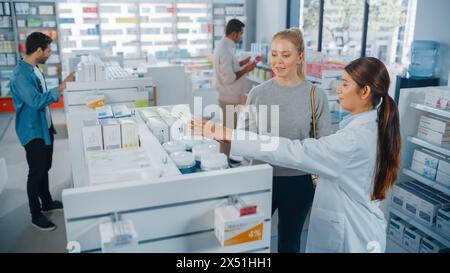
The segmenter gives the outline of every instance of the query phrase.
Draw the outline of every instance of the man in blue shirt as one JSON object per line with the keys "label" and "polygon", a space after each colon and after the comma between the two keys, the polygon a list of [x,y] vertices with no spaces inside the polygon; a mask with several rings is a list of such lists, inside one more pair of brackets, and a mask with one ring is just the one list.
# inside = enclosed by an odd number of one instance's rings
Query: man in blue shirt
{"label": "man in blue shirt", "polygon": [[27,191],[32,219],[32,224],[40,230],[49,231],[56,229],[56,225],[51,222],[42,212],[50,212],[63,209],[62,203],[52,199],[49,189],[48,171],[50,170],[52,162],[53,146],[53,136],[56,132],[53,126],[49,105],[59,101],[60,94],[65,88],[67,82],[75,80],[72,73],[56,88],[49,90],[48,91],[44,76],[39,69],[38,64],[44,65],[52,53],[51,47],[52,39],[48,36],[39,32],[34,32],[27,37],[26,42],[26,56],[21,60],[15,68],[10,82],[16,114],[16,122],[15,126],[18,137],[26,152],[26,157],[29,168],[27,187]]}

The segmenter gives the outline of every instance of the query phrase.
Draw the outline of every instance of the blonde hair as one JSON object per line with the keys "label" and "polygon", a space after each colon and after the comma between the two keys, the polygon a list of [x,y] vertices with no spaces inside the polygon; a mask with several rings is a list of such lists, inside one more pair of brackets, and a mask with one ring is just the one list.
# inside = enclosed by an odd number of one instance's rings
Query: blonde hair
{"label": "blonde hair", "polygon": [[302,31],[298,28],[290,28],[292,29],[287,29],[279,32],[274,35],[272,39],[272,41],[276,40],[277,39],[283,39],[287,40],[293,44],[296,48],[298,52],[299,53],[303,53],[303,58],[302,63],[298,65],[297,72],[298,76],[303,79],[307,78],[306,77],[306,70],[305,53],[304,55],[305,49],[303,35]]}

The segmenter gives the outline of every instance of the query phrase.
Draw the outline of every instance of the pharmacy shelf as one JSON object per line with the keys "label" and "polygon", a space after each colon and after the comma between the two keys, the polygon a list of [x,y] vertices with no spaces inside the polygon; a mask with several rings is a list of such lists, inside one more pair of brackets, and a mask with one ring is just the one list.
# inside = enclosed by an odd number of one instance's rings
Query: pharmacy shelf
{"label": "pharmacy shelf", "polygon": [[386,253],[411,253],[411,252],[403,247],[403,245],[398,242],[394,240],[388,236],[387,239]]}
{"label": "pharmacy shelf", "polygon": [[450,111],[443,110],[434,108],[423,104],[415,103],[411,103],[410,106],[416,109],[423,111],[440,116],[446,118],[450,118]]}
{"label": "pharmacy shelf", "polygon": [[439,231],[432,227],[426,225],[417,220],[416,216],[411,216],[397,209],[390,206],[390,212],[395,215],[401,218],[405,221],[412,225],[441,243],[450,248],[450,239],[445,235],[440,233]]}
{"label": "pharmacy shelf", "polygon": [[434,144],[432,144],[426,141],[416,137],[413,137],[409,136],[408,139],[408,141],[415,144],[423,147],[433,151],[437,152],[446,156],[450,156],[450,148],[445,147]]}
{"label": "pharmacy shelf", "polygon": [[450,188],[447,187],[443,185],[438,182],[431,180],[411,170],[404,168],[402,171],[404,174],[414,179],[431,187],[444,193],[448,195],[450,195]]}

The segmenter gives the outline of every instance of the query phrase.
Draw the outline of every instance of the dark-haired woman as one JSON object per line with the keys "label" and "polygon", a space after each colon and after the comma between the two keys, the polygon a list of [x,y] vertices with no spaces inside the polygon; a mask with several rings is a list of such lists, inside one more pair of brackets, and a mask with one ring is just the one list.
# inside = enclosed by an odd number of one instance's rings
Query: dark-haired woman
{"label": "dark-haired woman", "polygon": [[386,68],[382,62],[374,58],[360,58],[350,63],[345,69],[343,83],[338,90],[341,106],[352,114],[340,123],[340,130],[335,134],[317,139],[308,139],[301,141],[275,137],[260,136],[250,132],[226,129],[217,124],[197,121],[193,122],[194,132],[202,132],[206,136],[227,141],[232,139],[232,154],[255,158],[272,164],[318,174],[319,178],[315,194],[308,232],[307,252],[384,252],[386,244],[386,221],[383,213],[378,204],[386,198],[387,191],[395,185],[400,162],[400,133],[398,112],[396,104],[388,94],[390,79]]}

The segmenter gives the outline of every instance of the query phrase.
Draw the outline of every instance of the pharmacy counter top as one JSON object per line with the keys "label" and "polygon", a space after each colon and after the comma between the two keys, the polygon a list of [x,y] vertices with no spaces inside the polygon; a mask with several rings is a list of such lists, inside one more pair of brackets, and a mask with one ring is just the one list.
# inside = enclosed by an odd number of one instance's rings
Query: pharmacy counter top
{"label": "pharmacy counter top", "polygon": [[[73,188],[85,187],[90,185],[89,181],[88,168],[86,164],[82,133],[83,121],[88,120],[96,119],[96,113],[92,110],[68,110],[66,114],[68,133],[69,149],[72,172],[73,184]],[[151,161],[152,166],[163,168],[162,177],[178,176],[182,174],[175,165],[157,140],[150,132],[144,122],[139,122],[139,133],[142,147],[149,157]],[[140,121],[139,117],[136,116],[136,120]]]}

